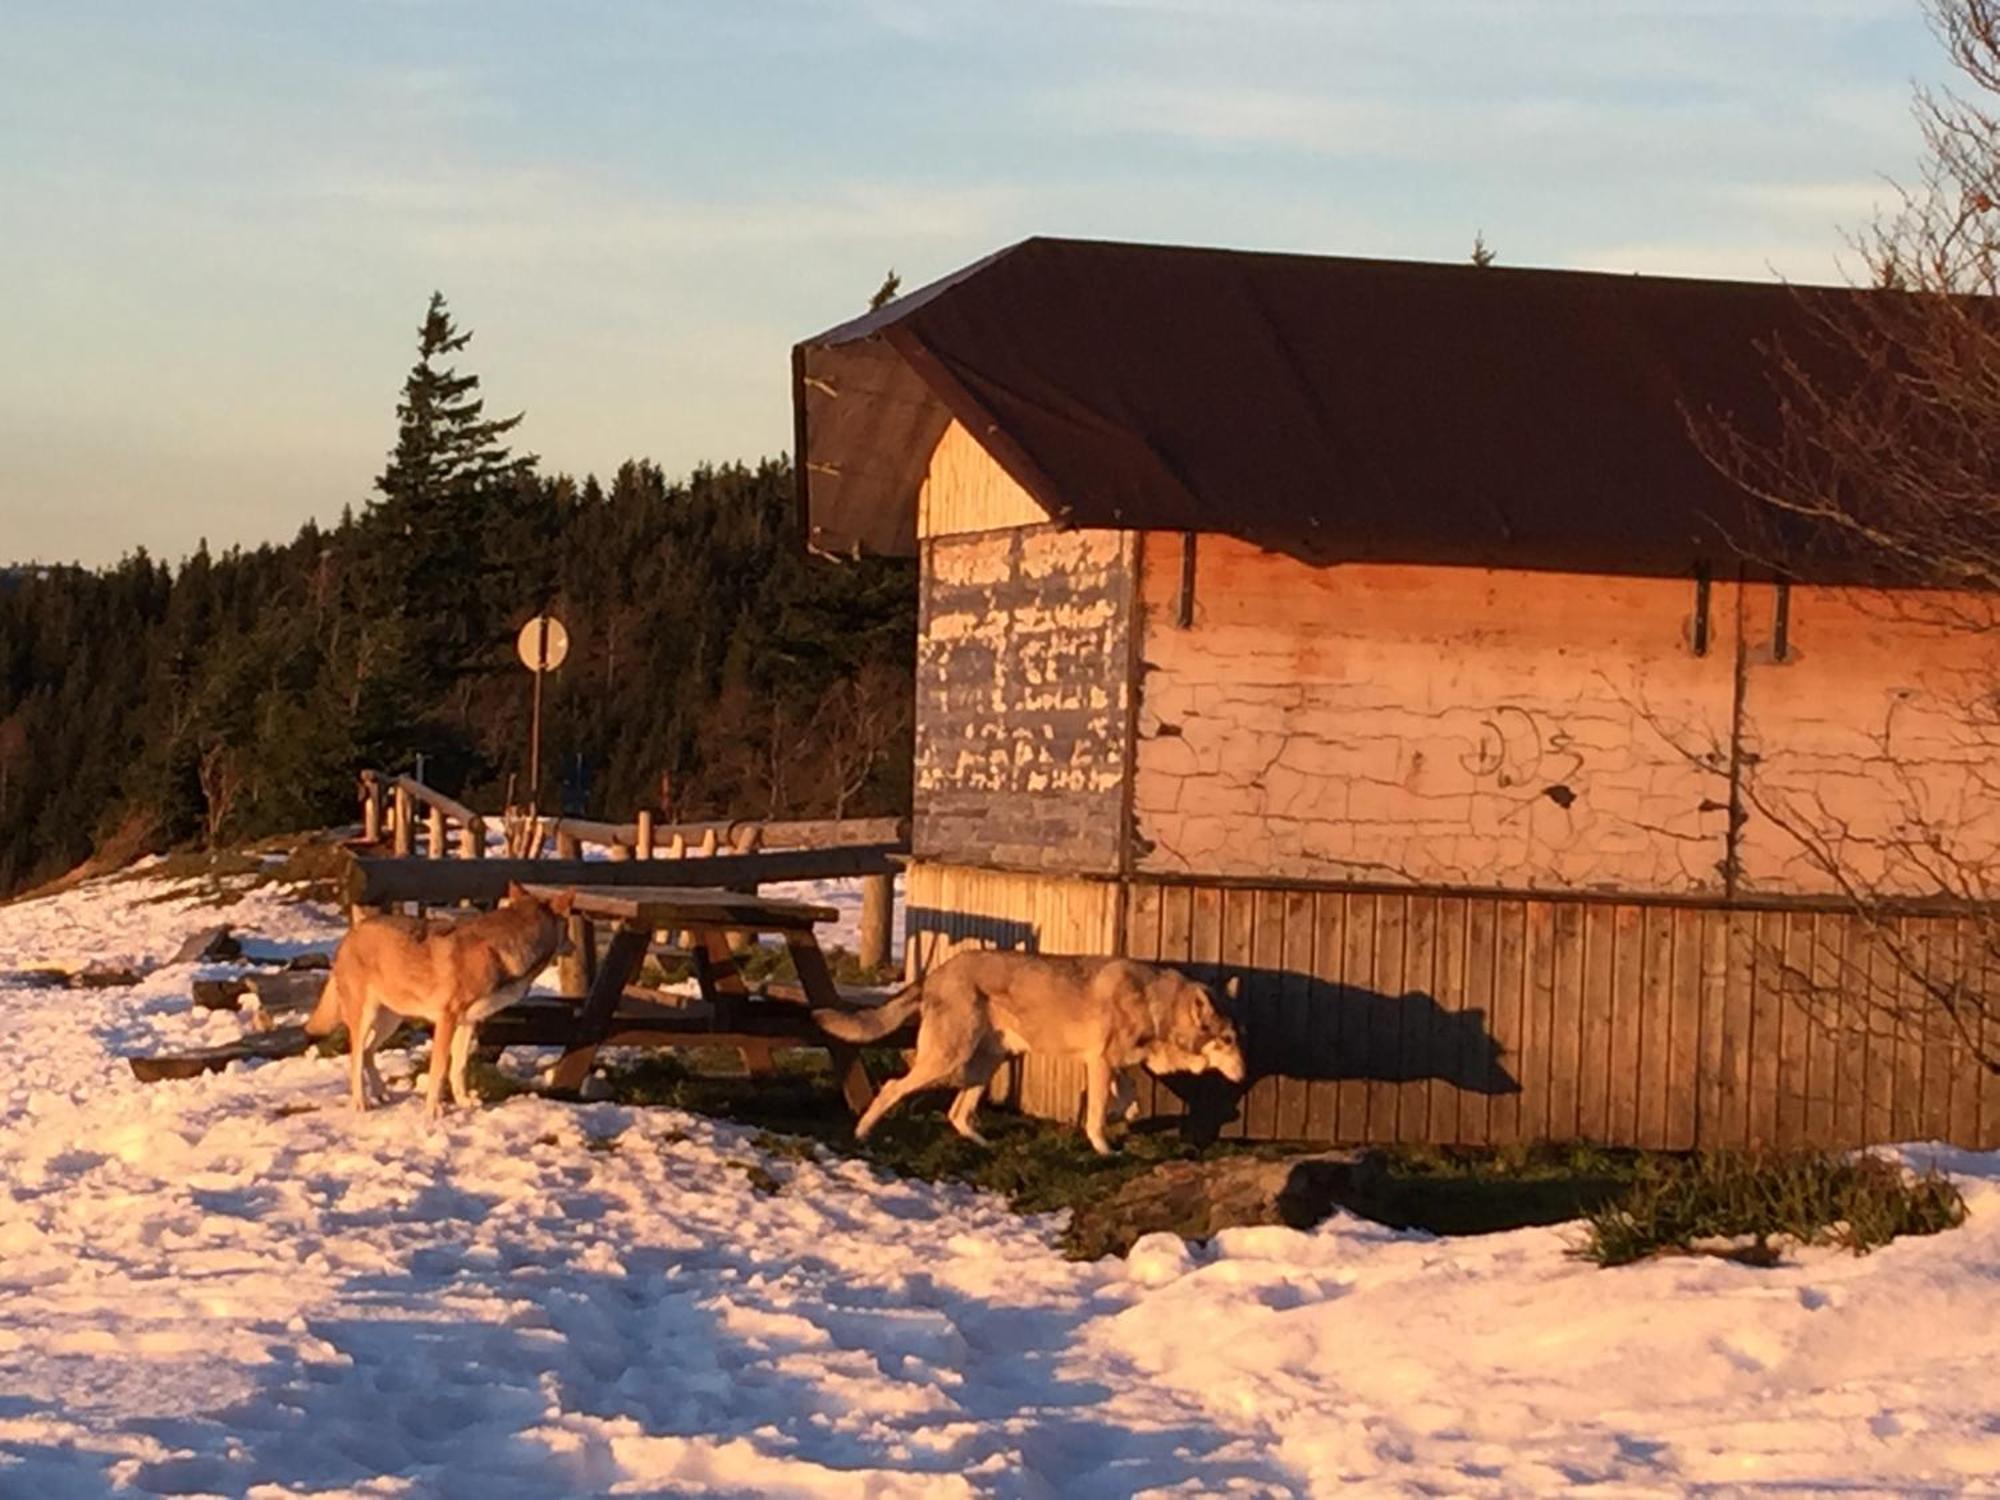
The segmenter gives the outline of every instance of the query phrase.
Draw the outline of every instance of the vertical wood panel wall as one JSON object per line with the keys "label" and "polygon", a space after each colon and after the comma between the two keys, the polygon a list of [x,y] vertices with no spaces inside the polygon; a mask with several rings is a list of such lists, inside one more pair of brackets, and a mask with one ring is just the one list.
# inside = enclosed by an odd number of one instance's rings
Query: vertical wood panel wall
{"label": "vertical wood panel wall", "polygon": [[[1936,1139],[1976,1148],[2000,1147],[2000,1084],[1974,1053],[2000,1039],[1961,1033],[1941,1008],[1917,1004],[1918,983],[1946,983],[1978,954],[1970,918],[1900,917],[1882,934],[1845,912],[1612,902],[1562,897],[1063,880],[930,865],[913,868],[910,905],[921,927],[991,946],[1074,952],[1114,952],[1122,898],[1124,952],[1218,978],[1236,973],[1254,1081],[1223,1133],[1241,1139],[1477,1145],[1574,1140],[1659,1149],[1825,1146]],[[1024,1072],[1003,1095],[1029,1113],[1073,1121],[1080,1110],[1081,1074],[1050,1063]],[[1153,1115],[1175,1116],[1184,1106],[1167,1084],[1143,1079],[1140,1102]]]}

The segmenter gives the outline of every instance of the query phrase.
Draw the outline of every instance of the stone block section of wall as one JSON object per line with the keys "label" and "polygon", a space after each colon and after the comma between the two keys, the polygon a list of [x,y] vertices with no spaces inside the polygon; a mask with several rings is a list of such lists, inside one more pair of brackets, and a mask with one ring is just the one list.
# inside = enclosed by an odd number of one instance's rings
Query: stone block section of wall
{"label": "stone block section of wall", "polygon": [[1616,578],[1354,564],[1320,569],[1222,537],[1199,538],[1190,624],[1180,626],[1180,538],[1146,536],[1135,803],[1140,868],[1164,873],[1473,887],[1570,889],[1689,894],[1721,891],[1727,850],[1727,752],[1733,697],[1733,611],[1713,607],[1705,655],[1691,649],[1694,580]]}

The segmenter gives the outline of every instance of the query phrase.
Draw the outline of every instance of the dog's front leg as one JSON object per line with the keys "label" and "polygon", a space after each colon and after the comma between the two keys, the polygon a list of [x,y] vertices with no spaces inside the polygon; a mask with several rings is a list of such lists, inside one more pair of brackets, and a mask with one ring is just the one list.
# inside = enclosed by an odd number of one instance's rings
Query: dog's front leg
{"label": "dog's front leg", "polygon": [[426,1091],[425,1114],[427,1120],[435,1121],[441,1117],[443,1105],[443,1090],[451,1065],[451,1055],[460,1024],[454,1012],[448,1008],[443,1010],[434,1025]]}
{"label": "dog's front leg", "polygon": [[365,1112],[369,1106],[368,1091],[366,1087],[367,1074],[371,1061],[369,1050],[374,1043],[373,1024],[376,1014],[376,1007],[372,997],[364,995],[347,1022],[350,1043],[349,1078],[351,1107],[357,1112]]}
{"label": "dog's front leg", "polygon": [[1087,1086],[1084,1129],[1092,1148],[1100,1155],[1111,1155],[1112,1151],[1106,1132],[1106,1120],[1112,1080],[1112,1071],[1108,1060],[1100,1056],[1094,1056],[1087,1061]]}
{"label": "dog's front leg", "polygon": [[474,1101],[468,1085],[468,1072],[469,1058],[476,1044],[478,1022],[469,1020],[458,1028],[452,1044],[450,1082],[453,1101],[460,1108],[470,1108]]}

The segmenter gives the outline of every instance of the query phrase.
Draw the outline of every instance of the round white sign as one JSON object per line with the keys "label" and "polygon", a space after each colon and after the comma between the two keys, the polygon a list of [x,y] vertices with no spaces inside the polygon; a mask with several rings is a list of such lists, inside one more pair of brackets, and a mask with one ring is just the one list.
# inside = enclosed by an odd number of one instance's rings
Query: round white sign
{"label": "round white sign", "polygon": [[523,626],[517,640],[517,648],[521,660],[530,670],[551,671],[559,667],[566,658],[569,644],[567,632],[560,621],[551,616],[542,615],[531,619]]}

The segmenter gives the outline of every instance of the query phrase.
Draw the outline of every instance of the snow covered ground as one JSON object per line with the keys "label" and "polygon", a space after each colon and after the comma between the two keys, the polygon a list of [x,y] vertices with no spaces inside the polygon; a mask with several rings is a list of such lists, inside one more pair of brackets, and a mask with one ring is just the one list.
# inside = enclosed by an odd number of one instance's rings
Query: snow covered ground
{"label": "snow covered ground", "polygon": [[[1133,1494],[1532,1494],[1596,1485],[1602,1494],[2000,1492],[2000,1163],[1949,1154],[1974,1210],[1967,1229],[1854,1259],[1826,1251],[1774,1272],[1679,1259],[1602,1273],[1566,1257],[1563,1229],[1443,1242],[1339,1217],[1315,1232],[1235,1230],[1202,1247],[1149,1239],[1127,1259],[1073,1265],[1052,1249],[1053,1223],[1017,1218],[986,1195],[884,1180],[854,1162],[766,1156],[743,1130],[676,1113],[517,1100],[422,1130],[413,1101],[357,1119],[341,1106],[340,1063],[299,1058],[181,1084],[137,1085],[120,1059],[134,1051],[233,1036],[239,1020],[188,1011],[189,965],[158,970],[133,990],[35,988],[9,971],[88,962],[158,962],[215,914],[142,881],[101,884],[0,913],[0,1496],[339,1495],[1123,1496]],[[225,914],[281,953],[333,942],[333,915],[262,889]],[[784,1185],[760,1192],[753,1165]]]}

